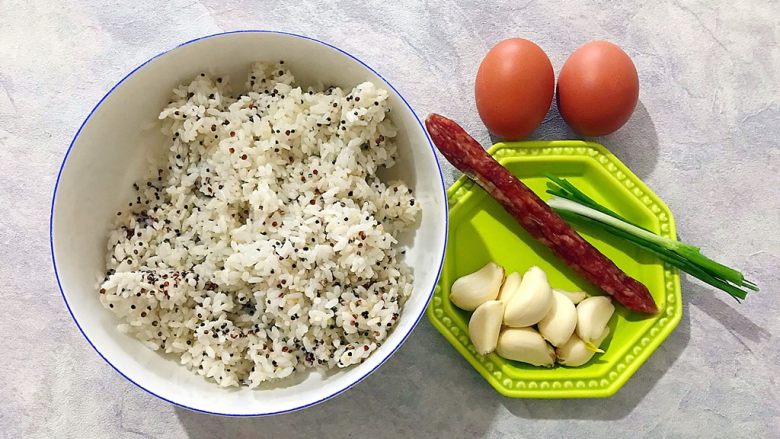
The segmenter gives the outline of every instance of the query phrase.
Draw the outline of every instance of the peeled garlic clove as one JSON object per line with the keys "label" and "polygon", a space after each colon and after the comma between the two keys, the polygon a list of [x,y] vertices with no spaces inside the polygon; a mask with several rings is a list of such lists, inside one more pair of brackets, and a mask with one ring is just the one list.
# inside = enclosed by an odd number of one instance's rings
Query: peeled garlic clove
{"label": "peeled garlic clove", "polygon": [[501,288],[497,299],[501,301],[505,304],[509,302],[509,300],[514,294],[517,290],[521,282],[521,277],[519,273],[513,272],[507,276]]}
{"label": "peeled garlic clove", "polygon": [[491,300],[482,304],[475,310],[470,319],[468,327],[471,341],[480,355],[487,355],[495,349],[501,328],[504,306],[502,302],[495,300]]}
{"label": "peeled garlic clove", "polygon": [[553,349],[542,337],[538,332],[531,328],[507,328],[502,331],[498,339],[496,351],[501,357],[530,364],[537,366],[552,367],[555,361],[555,353]]}
{"label": "peeled garlic clove", "polygon": [[605,296],[594,296],[584,300],[577,305],[577,321],[576,332],[580,339],[587,344],[593,344],[601,336],[615,309],[611,302],[610,298]]}
{"label": "peeled garlic clove", "polygon": [[572,303],[576,305],[585,299],[589,297],[587,293],[580,291],[575,292],[557,289],[553,289],[554,292],[558,292],[563,294],[570,299]]}
{"label": "peeled garlic clove", "polygon": [[504,269],[500,266],[492,262],[490,262],[481,269],[468,275],[461,277],[454,282],[450,290],[450,299],[453,304],[466,311],[473,311],[480,305],[485,302],[490,300],[494,300],[497,296],[504,277]]}
{"label": "peeled garlic clove", "polygon": [[547,314],[538,324],[538,328],[541,335],[554,346],[559,346],[566,342],[570,338],[574,331],[577,323],[578,317],[575,306],[568,297],[559,291],[553,289],[553,304]]}
{"label": "peeled garlic clove", "polygon": [[[580,366],[590,361],[595,352],[588,347],[575,333],[568,341],[556,349],[556,355],[560,364],[567,366],[575,367]],[[610,331],[609,327],[605,327],[602,333],[594,342],[595,346],[599,346],[608,335]]]}
{"label": "peeled garlic clove", "polygon": [[552,291],[548,282],[545,272],[538,267],[532,267],[523,276],[519,286],[511,296],[505,307],[504,322],[507,326],[514,327],[525,327],[533,325],[542,320],[551,308],[553,301]]}

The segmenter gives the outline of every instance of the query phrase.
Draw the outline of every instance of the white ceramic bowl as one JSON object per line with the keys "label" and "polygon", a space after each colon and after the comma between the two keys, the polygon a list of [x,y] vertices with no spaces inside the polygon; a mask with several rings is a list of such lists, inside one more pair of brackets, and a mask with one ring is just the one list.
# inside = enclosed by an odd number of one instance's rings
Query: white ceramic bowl
{"label": "white ceramic bowl", "polygon": [[[59,285],[71,315],[90,344],[119,373],[146,391],[175,404],[194,410],[225,415],[264,415],[286,412],[307,407],[339,394],[362,380],[390,357],[410,334],[422,315],[435,287],[444,254],[447,230],[447,207],[444,183],[431,144],[417,116],[397,91],[376,72],[356,58],[333,46],[305,37],[285,33],[261,31],[238,31],[210,36],[191,41],[153,58],[134,70],[108,92],[84,121],[69,148],[62,165],[54,192],[50,226],[52,255]],[[96,282],[104,267],[108,228],[113,216],[128,200],[132,183],[142,176],[148,157],[163,147],[165,140],[160,132],[157,115],[166,104],[172,88],[204,71],[240,78],[245,76],[251,62],[259,60],[274,61],[284,59],[300,84],[320,83],[351,87],[363,81],[371,81],[389,91],[392,108],[391,117],[398,128],[399,162],[391,171],[392,176],[403,178],[414,190],[423,211],[421,224],[401,240],[407,248],[406,260],[415,273],[413,294],[405,305],[398,323],[384,344],[360,365],[326,375],[316,373],[267,389],[222,389],[116,330],[117,319],[99,304]]]}

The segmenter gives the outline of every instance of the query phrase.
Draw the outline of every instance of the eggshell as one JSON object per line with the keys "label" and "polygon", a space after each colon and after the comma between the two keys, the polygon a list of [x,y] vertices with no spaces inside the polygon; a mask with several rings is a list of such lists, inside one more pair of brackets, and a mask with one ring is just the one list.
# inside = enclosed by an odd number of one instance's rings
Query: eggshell
{"label": "eggshell", "polygon": [[529,40],[518,38],[512,38],[500,42],[487,53],[478,70],[475,83],[475,95],[478,112],[485,125],[492,133],[506,140],[516,140],[526,137],[539,126],[550,108],[554,91],[554,72],[549,58],[541,48]]}
{"label": "eggshell", "polygon": [[559,74],[556,100],[561,116],[575,131],[584,136],[600,136],[609,134],[617,130],[628,121],[638,101],[639,91],[639,78],[635,67],[631,59],[621,48],[607,41],[593,41],[577,49],[566,61]]}

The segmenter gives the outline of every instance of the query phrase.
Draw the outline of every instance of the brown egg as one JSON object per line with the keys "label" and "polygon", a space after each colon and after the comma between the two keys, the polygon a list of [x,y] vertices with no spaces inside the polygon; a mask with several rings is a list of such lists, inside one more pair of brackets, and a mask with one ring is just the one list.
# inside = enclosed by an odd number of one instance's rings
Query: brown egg
{"label": "brown egg", "polygon": [[515,140],[528,136],[542,121],[550,107],[554,91],[554,72],[549,59],[542,49],[531,41],[519,38],[512,38],[500,42],[487,53],[478,70],[475,83],[475,97],[479,115],[489,130],[496,135],[507,140]]}
{"label": "brown egg", "polygon": [[594,41],[581,46],[568,58],[559,74],[557,89],[557,105],[564,120],[579,134],[587,136],[600,136],[612,133],[625,124],[630,117],[638,101],[639,89],[639,82],[636,69],[630,57],[619,47],[607,41]]}

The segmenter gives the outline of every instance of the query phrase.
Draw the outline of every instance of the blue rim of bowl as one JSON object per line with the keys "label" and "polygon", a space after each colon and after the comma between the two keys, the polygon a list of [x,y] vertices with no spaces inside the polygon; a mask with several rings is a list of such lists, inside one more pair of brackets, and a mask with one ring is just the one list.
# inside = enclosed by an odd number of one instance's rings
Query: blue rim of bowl
{"label": "blue rim of bowl", "polygon": [[[424,125],[406,100],[391,83],[375,70],[355,56],[333,45],[311,37],[282,31],[264,30],[237,30],[213,34],[193,39],[178,45],[154,56],[135,68],[112,87],[93,108],[80,126],[68,148],[58,172],[52,197],[52,202],[50,211],[49,232],[51,254],[54,271],[61,294],[71,317],[81,333],[90,345],[107,364],[123,377],[146,392],[173,405],[197,412],[215,415],[237,417],[252,417],[267,416],[292,412],[316,405],[337,396],[353,387],[362,381],[384,364],[405,342],[418,324],[426,310],[438,282],[445,254],[448,237],[448,209],[446,189],[441,168],[436,157],[435,149]],[[242,414],[215,412],[190,407],[182,403],[170,400],[147,389],[127,376],[104,356],[88,337],[74,316],[61,285],[54,252],[53,235],[54,208],[61,175],[72,148],[85,125],[107,97],[120,85],[137,71],[156,59],[179,48],[205,39],[238,33],[269,33],[290,36],[315,42],[335,50],[357,62],[377,76],[398,95],[413,115],[425,134],[434,157],[439,175],[443,197],[445,224],[444,246],[439,263],[439,269],[425,304],[416,318],[415,322],[397,345],[371,370],[347,386],[319,400],[289,409],[273,412],[249,414]]]}

